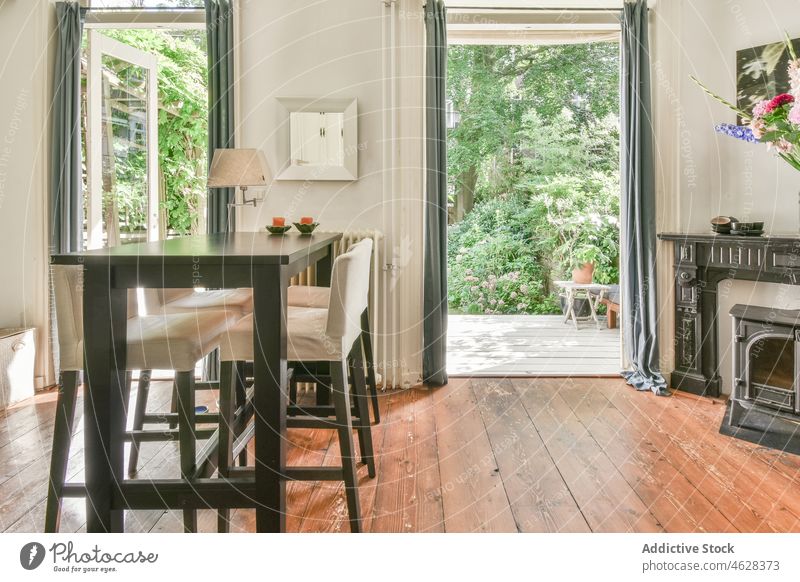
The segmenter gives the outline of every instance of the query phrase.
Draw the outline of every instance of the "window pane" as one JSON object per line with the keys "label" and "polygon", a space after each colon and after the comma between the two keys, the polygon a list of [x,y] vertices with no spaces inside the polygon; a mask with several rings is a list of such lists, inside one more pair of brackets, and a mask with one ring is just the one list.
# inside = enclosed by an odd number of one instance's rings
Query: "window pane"
{"label": "window pane", "polygon": [[122,60],[104,55],[102,59],[102,95],[103,205],[103,223],[107,246],[145,241],[147,237],[148,199],[148,180],[147,91],[147,71]]}

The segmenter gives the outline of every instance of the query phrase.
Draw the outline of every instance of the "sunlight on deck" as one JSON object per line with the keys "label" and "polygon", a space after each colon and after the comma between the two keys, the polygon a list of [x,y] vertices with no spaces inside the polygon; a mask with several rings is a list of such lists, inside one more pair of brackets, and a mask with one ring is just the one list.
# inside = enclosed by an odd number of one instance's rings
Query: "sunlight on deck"
{"label": "sunlight on deck", "polygon": [[450,315],[448,322],[448,373],[452,375],[614,375],[620,371],[620,329],[607,329],[604,317],[599,328],[592,322],[581,322],[579,330],[572,325],[563,323],[563,317],[556,315]]}

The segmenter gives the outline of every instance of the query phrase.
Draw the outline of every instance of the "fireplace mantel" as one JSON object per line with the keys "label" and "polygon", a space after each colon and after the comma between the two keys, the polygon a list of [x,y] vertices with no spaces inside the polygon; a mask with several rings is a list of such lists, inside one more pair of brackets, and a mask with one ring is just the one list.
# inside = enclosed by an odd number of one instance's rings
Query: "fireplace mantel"
{"label": "fireplace mantel", "polygon": [[719,396],[721,386],[718,357],[718,283],[726,279],[732,279],[800,285],[800,236],[782,235],[751,237],[727,235],[683,233],[661,233],[658,239],[674,242],[675,345],[675,369],[671,376],[671,387],[701,395]]}

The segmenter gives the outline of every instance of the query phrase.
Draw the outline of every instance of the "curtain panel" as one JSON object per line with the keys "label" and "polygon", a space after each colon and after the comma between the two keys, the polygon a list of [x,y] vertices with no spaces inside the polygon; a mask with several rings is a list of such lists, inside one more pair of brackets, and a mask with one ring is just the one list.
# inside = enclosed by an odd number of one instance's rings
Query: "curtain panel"
{"label": "curtain panel", "polygon": [[[208,130],[208,160],[209,168],[216,148],[234,148],[234,38],[233,29],[234,17],[232,0],[205,0],[207,36],[209,117]],[[234,201],[235,192],[234,188],[216,188],[208,190],[207,207],[207,232],[211,234],[235,230],[235,214],[231,213],[228,204]],[[216,350],[206,357],[203,368],[203,378],[208,381],[215,381],[219,379],[219,352]]]}
{"label": "curtain panel", "polygon": [[656,292],[656,252],[654,140],[651,110],[651,91],[648,28],[648,10],[646,0],[638,0],[624,3],[621,26],[621,135],[622,139],[621,158],[621,233],[624,244],[622,271],[622,316],[625,350],[631,369],[622,374],[636,390],[650,390],[659,395],[668,395],[666,383],[659,369],[659,354],[657,333],[658,307]]}
{"label": "curtain panel", "polygon": [[[55,60],[53,74],[53,93],[51,105],[51,146],[49,211],[50,233],[50,254],[76,252],[82,250],[83,220],[83,204],[80,117],[81,66],[80,62],[84,12],[76,2],[57,2],[56,7]],[[60,371],[60,354],[57,340],[58,333],[52,277],[50,273],[49,304],[50,351],[54,370],[57,378]]]}
{"label": "curtain panel", "polygon": [[[233,28],[234,18],[232,0],[205,0],[207,34],[209,118],[208,158],[209,168],[215,150],[219,148],[234,148],[234,65]],[[234,188],[210,189],[208,195],[207,232],[214,233],[235,230],[234,216],[228,216],[229,211],[228,204],[234,201]]]}
{"label": "curtain panel", "polygon": [[446,9],[442,0],[429,0],[425,6],[426,44],[426,194],[423,300],[423,379],[428,385],[437,386],[447,384],[446,361],[447,308],[447,187],[445,85],[447,56]]}
{"label": "curtain panel", "polygon": [[74,252],[81,250],[83,221],[81,146],[80,136],[81,42],[83,26],[83,12],[76,2],[58,2],[56,6],[56,52],[53,79],[51,163],[50,174],[50,253]]}

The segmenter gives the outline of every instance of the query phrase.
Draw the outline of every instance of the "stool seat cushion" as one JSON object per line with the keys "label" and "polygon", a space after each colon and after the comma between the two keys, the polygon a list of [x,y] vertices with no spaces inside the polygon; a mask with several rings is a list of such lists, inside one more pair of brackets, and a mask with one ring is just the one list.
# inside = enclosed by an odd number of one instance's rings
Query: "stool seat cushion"
{"label": "stool seat cushion", "polygon": [[[342,341],[329,337],[326,333],[328,314],[326,309],[295,307],[289,306],[287,312],[287,357],[289,361],[334,361],[343,359]],[[253,315],[246,316],[230,329],[224,331],[219,341],[222,361],[252,361],[254,357],[253,346]]]}
{"label": "stool seat cushion", "polygon": [[165,290],[164,298],[165,302],[163,308],[165,313],[177,313],[203,309],[237,309],[243,313],[252,311],[252,289],[223,289],[221,290],[189,291]]}
{"label": "stool seat cushion", "polygon": [[289,306],[329,309],[330,300],[330,287],[306,286],[289,286],[288,291],[287,302]]}
{"label": "stool seat cushion", "polygon": [[226,329],[235,325],[241,316],[229,310],[206,310],[197,312],[142,316],[129,319],[127,329],[127,369],[171,369],[177,371],[189,371],[194,370],[196,363],[218,346],[218,338]]}

